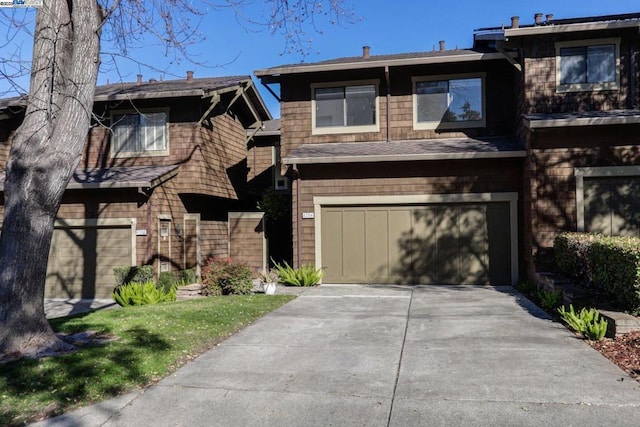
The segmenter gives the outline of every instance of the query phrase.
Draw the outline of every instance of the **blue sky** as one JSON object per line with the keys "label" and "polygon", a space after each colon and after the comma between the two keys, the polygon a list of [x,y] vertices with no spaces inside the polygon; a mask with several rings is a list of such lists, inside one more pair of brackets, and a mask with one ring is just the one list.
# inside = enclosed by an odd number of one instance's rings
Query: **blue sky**
{"label": "blue sky", "polygon": [[[195,70],[195,77],[252,74],[254,70],[304,61],[312,62],[339,57],[361,55],[363,45],[371,46],[371,55],[407,52],[431,51],[439,40],[445,40],[447,49],[471,47],[474,29],[479,27],[509,25],[511,16],[519,15],[521,24],[532,23],[535,12],[552,13],[557,18],[640,12],[640,0],[583,0],[579,2],[551,0],[526,1],[520,0],[465,0],[451,1],[407,0],[350,0],[358,22],[343,26],[320,22],[319,27],[324,34],[307,33],[313,40],[313,50],[304,59],[297,53],[283,55],[284,41],[283,36],[254,31],[239,24],[229,11],[216,11],[204,17],[199,28],[208,39],[190,49],[201,62],[206,62],[207,66],[185,62],[171,64],[160,48],[152,46],[130,53],[138,61],[165,71],[150,70],[131,61],[121,60],[116,71],[112,66],[99,76],[99,84],[134,80],[139,72],[144,78],[169,79],[185,76],[187,70]],[[280,116],[277,101],[265,90],[260,90],[274,116]],[[246,11],[253,17],[261,17],[261,0],[256,0]],[[0,80],[0,93],[7,90],[7,82]],[[30,40],[17,40],[28,50]],[[28,85],[28,81],[22,80],[22,86]],[[1,50],[10,49],[4,45]]]}

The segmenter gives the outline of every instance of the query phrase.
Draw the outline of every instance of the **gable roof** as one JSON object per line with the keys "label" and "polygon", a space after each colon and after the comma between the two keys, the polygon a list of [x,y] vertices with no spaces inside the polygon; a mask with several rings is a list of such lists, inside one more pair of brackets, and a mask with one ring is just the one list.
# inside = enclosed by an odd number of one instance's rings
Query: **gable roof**
{"label": "gable roof", "polygon": [[388,66],[398,66],[446,63],[503,59],[503,55],[494,50],[480,49],[457,49],[451,50],[380,55],[372,55],[368,57],[359,56],[338,58],[312,63],[303,63],[278,66],[254,71],[254,75],[261,78],[289,74],[358,69],[377,68]]}
{"label": "gable roof", "polygon": [[[132,100],[170,98],[193,97],[203,98],[243,88],[244,93],[262,120],[270,120],[272,116],[252,81],[251,76],[242,75],[240,76],[231,76],[141,82],[125,82],[96,86],[94,102],[100,102],[120,100]],[[26,106],[28,101],[27,95],[17,97],[0,99],[0,119],[12,110],[18,111]]]}

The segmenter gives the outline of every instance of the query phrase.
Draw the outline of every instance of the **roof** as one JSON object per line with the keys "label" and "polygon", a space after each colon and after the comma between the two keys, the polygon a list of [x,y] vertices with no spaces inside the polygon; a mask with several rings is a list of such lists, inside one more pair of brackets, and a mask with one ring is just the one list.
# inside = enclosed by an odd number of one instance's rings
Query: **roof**
{"label": "roof", "polygon": [[518,27],[490,27],[475,29],[475,39],[498,39],[512,37],[535,35],[572,32],[602,30],[640,27],[640,13],[631,13],[629,14],[608,15],[562,19],[557,19],[553,18],[549,21],[545,21],[540,24],[519,25]]}
{"label": "roof", "polygon": [[343,70],[373,68],[389,66],[399,66],[472,61],[503,59],[503,55],[492,50],[480,49],[458,49],[452,50],[381,55],[372,55],[367,58],[361,56],[340,58],[312,63],[304,63],[285,65],[254,71],[256,77],[263,77],[287,74]]}
{"label": "roof", "polygon": [[[196,97],[200,98],[210,96],[215,94],[234,90],[239,87],[244,87],[246,94],[262,119],[271,119],[271,115],[262,98],[254,86],[251,76],[242,75],[240,76],[232,76],[168,80],[160,81],[134,82],[125,82],[96,86],[94,102],[102,102],[106,101],[190,97]],[[24,95],[19,97],[0,99],[0,112],[13,107],[19,108],[27,105],[27,97]]]}
{"label": "roof", "polygon": [[280,119],[272,119],[274,120],[263,121],[262,126],[258,129],[246,129],[247,135],[252,137],[254,136],[258,137],[265,136],[281,136],[281,123]]}
{"label": "roof", "polygon": [[419,140],[408,140],[388,142],[359,142],[312,144],[302,144],[282,160],[286,164],[310,164],[333,163],[368,162],[413,161],[424,160],[441,160],[495,158],[524,157],[526,153],[524,146],[515,137],[493,137],[489,138],[450,138]]}
{"label": "roof", "polygon": [[[100,189],[123,188],[153,188],[158,186],[175,176],[179,170],[177,165],[169,166],[140,166],[85,169],[79,169],[75,171],[66,189]],[[5,174],[3,172],[0,176],[0,191],[4,189]]]}
{"label": "roof", "polygon": [[156,81],[119,83],[97,86],[95,93],[95,101],[137,99],[194,96],[202,96],[213,91],[234,87],[242,84],[246,84],[252,80],[250,76],[245,75],[243,76],[231,76],[207,78],[199,78]]}
{"label": "roof", "polygon": [[524,125],[530,129],[536,129],[581,126],[613,125],[636,124],[640,123],[640,110],[610,110],[608,111],[597,111],[570,113],[545,113],[527,114],[523,115],[523,119]]}

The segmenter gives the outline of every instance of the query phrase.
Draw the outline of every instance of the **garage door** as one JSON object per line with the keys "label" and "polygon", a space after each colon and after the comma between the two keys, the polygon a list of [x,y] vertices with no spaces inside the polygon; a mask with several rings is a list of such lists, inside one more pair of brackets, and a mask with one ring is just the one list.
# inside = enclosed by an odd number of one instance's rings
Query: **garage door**
{"label": "garage door", "polygon": [[115,283],[113,271],[114,267],[128,266],[132,263],[132,232],[131,225],[126,226],[57,227],[54,231],[47,272],[45,296],[49,298],[106,298],[111,296]]}
{"label": "garage door", "polygon": [[585,231],[602,233],[608,235],[639,236],[640,230],[640,178],[634,177],[625,177],[623,178],[590,178],[584,180],[584,222]]}
{"label": "garage door", "polygon": [[321,240],[322,264],[325,269],[324,283],[410,283],[433,284],[445,283],[466,284],[511,284],[511,247],[509,203],[484,203],[413,206],[334,206],[321,208]]}

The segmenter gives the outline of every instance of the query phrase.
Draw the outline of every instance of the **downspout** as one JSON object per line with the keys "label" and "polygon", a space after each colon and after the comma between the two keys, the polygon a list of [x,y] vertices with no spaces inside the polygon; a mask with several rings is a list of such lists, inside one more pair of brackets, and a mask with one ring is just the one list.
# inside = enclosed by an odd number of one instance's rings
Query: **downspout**
{"label": "downspout", "polygon": [[300,173],[296,163],[294,163],[292,167],[293,173],[293,178],[296,182],[296,204],[295,208],[296,222],[296,245],[297,267],[300,268],[302,264],[301,263],[301,231],[302,233],[301,224],[301,215],[299,210],[300,204]]}
{"label": "downspout", "polygon": [[387,88],[386,101],[386,132],[387,136],[386,138],[387,142],[390,142],[390,112],[391,108],[390,103],[391,96],[390,85],[390,79],[389,66],[386,64],[385,68],[386,90]]}

